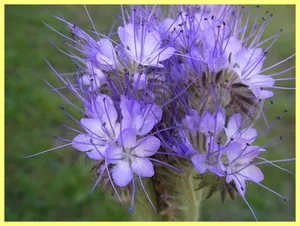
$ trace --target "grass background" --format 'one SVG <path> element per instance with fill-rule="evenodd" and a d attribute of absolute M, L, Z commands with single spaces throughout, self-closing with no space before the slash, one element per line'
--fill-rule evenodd
<path fill-rule="evenodd" d="M 41 21 L 45 21 L 55 28 L 68 35 L 68 30 L 65 25 L 55 19 L 51 15 L 62 15 L 68 20 L 86 29 L 92 29 L 83 6 L 57 6 L 35 5 L 28 6 L 16 5 L 5 5 L 5 12 L 5 221 L 123 221 L 130 220 L 130 214 L 119 203 L 116 199 L 98 189 L 90 196 L 89 191 L 93 184 L 94 177 L 88 172 L 92 164 L 86 158 L 75 150 L 70 148 L 63 149 L 30 159 L 23 159 L 24 156 L 56 146 L 58 143 L 51 138 L 56 135 L 63 136 L 69 135 L 58 125 L 62 122 L 71 122 L 58 107 L 67 105 L 42 81 L 45 79 L 56 85 L 57 80 L 45 62 L 43 57 L 49 60 L 58 71 L 63 72 L 75 71 L 74 66 L 67 57 L 57 51 L 48 41 L 48 37 L 56 42 L 60 43 L 61 38 L 43 25 Z M 248 184 L 247 189 L 247 199 L 255 211 L 260 221 L 295 221 L 295 177 L 269 165 L 265 165 L 261 167 L 265 175 L 264 184 L 286 196 L 289 201 L 285 202 L 275 195 L 254 184 Z M 281 135 L 284 136 L 284 140 L 269 147 L 264 156 L 269 159 L 276 159 L 293 158 L 295 154 L 295 91 L 283 91 L 277 90 L 272 108 L 267 112 L 267 117 L 270 122 L 285 109 L 289 110 L 288 114 L 270 131 L 258 139 L 256 143 L 262 145 Z M 264 6 L 261 11 L 268 10 L 274 14 L 270 24 L 266 30 L 265 38 L 283 28 L 284 31 L 268 55 L 267 66 L 290 55 L 295 52 L 295 6 Z M 236 221 L 253 220 L 251 213 L 241 198 L 234 201 L 228 200 L 225 204 L 221 204 L 219 194 L 215 194 L 211 199 L 202 201 L 202 220 L 211 221 Z M 119 13 L 119 6 L 87 6 L 96 25 L 98 31 L 109 32 L 114 19 Z M 296 171 L 294 162 L 280 164 L 292 171 Z M 291 60 L 276 70 L 293 65 L 295 60 Z M 280 84 L 291 86 L 295 86 L 293 81 Z M 285 77 L 294 77 L 294 70 Z M 261 129 L 265 127 L 260 123 Z"/>

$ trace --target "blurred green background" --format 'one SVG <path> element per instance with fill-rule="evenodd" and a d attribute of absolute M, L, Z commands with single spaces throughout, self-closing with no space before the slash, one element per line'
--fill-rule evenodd
<path fill-rule="evenodd" d="M 70 34 L 67 27 L 51 15 L 62 15 L 68 20 L 86 30 L 92 28 L 83 6 L 53 6 L 39 5 L 21 6 L 5 5 L 5 11 L 5 189 L 5 221 L 123 221 L 130 220 L 130 214 L 120 204 L 116 199 L 98 189 L 92 195 L 88 194 L 94 182 L 94 176 L 90 174 L 91 162 L 74 149 L 66 148 L 30 159 L 23 159 L 24 156 L 50 148 L 59 144 L 51 136 L 68 136 L 67 131 L 58 125 L 63 121 L 70 125 L 70 121 L 58 107 L 67 105 L 43 82 L 43 78 L 54 84 L 60 84 L 45 62 L 43 57 L 50 61 L 59 72 L 71 72 L 76 70 L 70 60 L 52 46 L 47 37 L 61 44 L 61 38 L 42 24 L 41 20 L 66 34 Z M 264 221 L 295 221 L 295 180 L 294 176 L 268 165 L 261 166 L 265 176 L 264 184 L 280 193 L 289 199 L 285 202 L 275 195 L 255 184 L 248 184 L 247 189 L 247 199 L 255 211 L 259 220 Z M 293 158 L 295 154 L 295 92 L 290 90 L 282 91 L 277 90 L 272 108 L 267 112 L 267 117 L 270 122 L 285 109 L 289 110 L 288 114 L 270 131 L 265 135 L 259 138 L 256 143 L 262 145 L 282 135 L 284 140 L 268 147 L 268 152 L 262 156 L 271 159 L 280 159 Z M 264 36 L 267 37 L 283 28 L 284 31 L 268 55 L 267 66 L 291 55 L 295 50 L 295 6 L 263 6 L 262 11 L 268 10 L 274 14 Z M 215 194 L 211 199 L 202 201 L 202 220 L 209 221 L 236 221 L 253 220 L 251 213 L 241 197 L 234 201 L 228 199 L 225 205 L 221 203 L 219 194 Z M 87 6 L 99 32 L 108 33 L 115 17 L 119 14 L 119 6 L 99 6 Z M 294 59 L 269 72 L 271 73 L 294 64 Z M 279 164 L 295 172 L 295 162 Z M 294 81 L 279 84 L 295 87 Z M 294 77 L 294 71 L 288 73 L 285 77 Z M 263 130 L 265 124 L 259 124 Z"/>

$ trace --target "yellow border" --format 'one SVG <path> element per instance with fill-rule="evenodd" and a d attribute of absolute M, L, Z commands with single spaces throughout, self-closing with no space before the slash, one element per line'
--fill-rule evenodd
<path fill-rule="evenodd" d="M 4 102 L 4 54 L 4 12 L 5 4 L 84 4 L 136 4 L 136 0 L 113 0 L 109 1 L 81 0 L 65 1 L 53 0 L 50 2 L 42 2 L 34 0 L 18 1 L 13 0 L 9 1 L 5 0 L 3 5 L 0 10 L 0 14 L 3 19 L 1 23 L 2 27 L 0 36 L 2 59 L 0 62 L 0 68 L 3 69 L 3 75 L 0 80 L 2 88 L 0 91 L 0 97 L 3 104 Z M 257 4 L 261 5 L 266 4 L 275 5 L 282 4 L 286 5 L 291 4 L 296 5 L 296 40 L 297 40 L 299 28 L 300 12 L 295 0 L 276 1 L 268 0 L 253 1 L 248 0 L 239 1 L 235 0 L 227 0 L 225 4 Z M 61 222 L 57 224 L 68 225 L 84 225 L 88 224 L 92 225 L 101 224 L 101 225 L 106 224 L 115 225 L 119 222 Z M 3 145 L 1 150 L 5 150 L 4 139 L 5 132 L 4 131 L 4 104 L 3 107 L 0 111 L 0 118 L 1 116 L 0 125 L 1 129 L 0 138 L 0 143 Z M 170 1 L 140 0 L 139 4 L 179 4 L 183 1 Z M 16 225 L 21 223 L 25 225 L 40 224 L 40 222 L 22 222 L 16 223 L 8 222 L 4 222 L 5 203 L 4 202 L 1 211 L 1 223 L 8 224 L 12 224 Z M 201 4 L 205 3 L 214 4 L 224 4 L 224 2 L 219 0 L 204 1 L 190 0 L 185 0 L 184 4 Z M 0 163 L 2 167 L 1 180 L 3 182 L 3 186 L 1 186 L 1 194 L 0 199 L 4 201 L 4 152 L 0 159 Z M 219 223 L 213 222 L 187 222 L 183 223 L 179 222 L 165 222 L 162 224 L 177 224 L 194 225 L 205 224 L 216 225 Z M 296 193 L 296 222 L 282 222 L 285 224 L 291 224 L 295 225 L 297 221 L 299 209 L 299 194 Z M 299 120 L 296 120 L 296 149 L 297 151 L 299 136 Z M 270 225 L 277 225 L 283 223 L 277 222 L 263 222 L 259 224 Z M 226 225 L 231 225 L 233 224 L 240 225 L 242 222 L 221 222 Z M 138 222 L 121 222 L 124 225 L 141 224 Z M 296 173 L 296 188 L 298 187 L 299 177 L 298 173 Z M 296 106 L 296 116 L 300 112 L 298 104 Z M 300 61 L 296 56 L 296 67 L 300 66 L 299 61 Z M 300 93 L 296 91 L 296 104 L 299 97 Z M 54 223 L 55 222 L 44 222 L 41 224 L 46 225 Z M 296 161 L 296 172 L 298 172 L 299 165 Z M 299 45 L 296 45 L 296 52 L 299 52 Z M 299 81 L 296 79 L 296 87 L 299 87 Z M 143 222 L 142 224 L 152 224 L 152 222 Z M 243 222 L 243 224 L 254 224 L 250 222 Z M 157 225 L 161 223 L 154 223 Z"/>

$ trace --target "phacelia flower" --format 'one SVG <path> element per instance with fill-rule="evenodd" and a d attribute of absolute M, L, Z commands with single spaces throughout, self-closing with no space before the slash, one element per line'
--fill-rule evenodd
<path fill-rule="evenodd" d="M 80 129 L 64 126 L 77 134 L 71 139 L 57 138 L 67 144 L 29 156 L 33 156 L 70 145 L 87 156 L 93 164 L 98 177 L 92 190 L 98 186 L 115 194 L 123 204 L 130 200 L 130 210 L 133 210 L 134 201 L 141 189 L 158 216 L 174 219 L 189 215 L 186 220 L 199 220 L 190 217 L 198 216 L 199 210 L 194 206 L 200 202 L 194 181 L 199 182 L 199 189 L 209 185 L 208 197 L 219 190 L 223 202 L 227 193 L 233 200 L 235 193 L 243 198 L 257 220 L 254 212 L 245 198 L 247 184 L 251 182 L 263 187 L 281 197 L 278 193 L 263 185 L 264 174 L 257 165 L 262 164 L 269 164 L 281 169 L 276 163 L 282 160 L 268 160 L 262 157 L 269 145 L 259 145 L 256 138 L 268 132 L 277 123 L 273 123 L 260 134 L 255 126 L 260 116 L 265 117 L 264 101 L 274 95 L 273 89 L 294 89 L 286 87 L 277 86 L 277 82 L 292 79 L 275 77 L 293 69 L 294 66 L 272 74 L 266 72 L 293 58 L 293 55 L 268 67 L 265 66 L 271 48 L 281 32 L 263 40 L 262 35 L 272 16 L 269 12 L 260 20 L 257 15 L 251 23 L 250 10 L 238 5 L 196 5 L 168 6 L 166 11 L 157 6 L 141 6 L 121 7 L 122 16 L 114 29 L 107 35 L 97 32 L 89 14 L 94 30 L 87 32 L 62 18 L 55 17 L 67 25 L 73 34 L 71 38 L 46 25 L 65 39 L 70 52 L 58 49 L 76 62 L 77 73 L 63 75 L 59 73 L 48 63 L 62 83 L 64 88 L 71 92 L 78 101 L 77 105 L 61 92 L 61 88 L 49 86 L 81 114 L 78 120 L 64 109 L 66 114 L 77 123 Z M 148 189 L 144 185 L 144 181 L 150 181 Z M 293 158 L 281 161 L 293 161 Z M 193 206 L 188 202 L 193 199 Z M 273 143 L 282 139 L 276 139 Z"/>

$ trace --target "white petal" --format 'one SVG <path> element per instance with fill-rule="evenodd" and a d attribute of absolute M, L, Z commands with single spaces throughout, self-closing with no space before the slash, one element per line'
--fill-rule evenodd
<path fill-rule="evenodd" d="M 126 161 L 121 161 L 111 169 L 112 177 L 114 181 L 118 186 L 122 187 L 128 185 L 130 181 L 131 181 L 133 176 L 133 172 L 131 170 L 128 162 Z"/>
<path fill-rule="evenodd" d="M 153 136 L 148 136 L 148 137 L 141 139 L 137 142 L 136 147 L 134 150 L 134 153 L 135 155 L 143 157 L 150 156 L 154 155 L 158 150 L 161 144 L 160 140 L 157 138 Z"/>
<path fill-rule="evenodd" d="M 275 84 L 275 80 L 272 77 L 264 75 L 256 75 L 254 76 L 253 76 L 249 79 L 247 79 L 247 83 L 250 83 L 256 86 L 263 87 L 271 87 Z"/>
<path fill-rule="evenodd" d="M 275 94 L 271 91 L 267 90 L 262 90 L 260 93 L 259 98 L 262 99 L 266 99 L 271 97 Z"/>
<path fill-rule="evenodd" d="M 142 177 L 152 177 L 154 174 L 154 170 L 153 165 L 150 160 L 149 160 L 145 158 L 133 158 L 132 161 L 132 168 L 135 173 L 140 175 Z"/>

